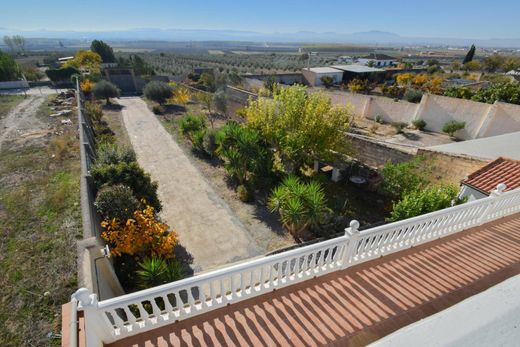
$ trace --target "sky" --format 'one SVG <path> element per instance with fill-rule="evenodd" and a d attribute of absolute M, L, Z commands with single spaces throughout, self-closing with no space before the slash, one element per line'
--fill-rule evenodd
<path fill-rule="evenodd" d="M 520 0 L 437 0 L 433 1 L 377 0 L 366 1 L 336 0 L 263 0 L 259 1 L 245 0 L 125 0 L 22 0 L 0 0 L 0 27 L 18 30 L 93 31 L 121 30 L 138 28 L 181 29 L 222 29 L 256 31 L 266 33 L 280 32 L 287 33 L 301 31 L 349 33 L 374 30 L 392 32 L 403 36 L 424 37 L 443 37 L 484 39 L 493 38 L 520 38 Z"/>

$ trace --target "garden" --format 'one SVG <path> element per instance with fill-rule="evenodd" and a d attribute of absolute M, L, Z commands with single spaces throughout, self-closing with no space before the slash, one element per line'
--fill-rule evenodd
<path fill-rule="evenodd" d="M 85 114 L 92 124 L 96 139 L 96 159 L 90 171 L 95 187 L 95 207 L 102 221 L 102 237 L 110 247 L 110 253 L 114 260 L 115 270 L 122 285 L 127 293 L 180 279 L 190 273 L 189 258 L 177 257 L 179 244 L 177 232 L 168 225 L 162 222 L 158 214 L 163 209 L 157 194 L 158 185 L 137 163 L 136 156 L 129 143 L 121 118 L 119 106 L 112 103 L 110 99 L 118 96 L 119 92 L 115 86 L 105 81 L 93 83 L 86 77 L 80 85 L 88 100 L 84 104 Z"/>
<path fill-rule="evenodd" d="M 252 205 L 263 211 L 262 215 L 275 228 L 282 229 L 298 243 L 334 236 L 345 228 L 352 219 L 358 219 L 366 225 L 398 220 L 449 206 L 456 201 L 457 187 L 433 185 L 428 181 L 429 174 L 425 168 L 427 163 L 419 160 L 404 164 L 388 164 L 379 172 L 363 166 L 354 159 L 345 159 L 344 154 L 350 154 L 348 142 L 342 134 L 348 130 L 352 113 L 348 108 L 333 106 L 326 95 L 318 93 L 308 94 L 304 86 L 281 88 L 275 85 L 272 91 L 267 92 L 268 96 L 249 101 L 248 105 L 239 111 L 239 117 L 227 116 L 224 99 L 220 104 L 219 95 L 188 90 L 183 86 L 162 84 L 164 89 L 170 88 L 169 92 L 164 91 L 164 98 L 158 100 L 149 89 L 144 92 L 150 106 L 156 113 L 165 127 L 192 157 L 215 184 L 225 188 L 235 201 L 243 205 Z M 315 160 L 325 163 L 343 163 L 342 178 L 337 182 L 332 181 L 327 170 L 314 170 Z M 348 178 L 360 175 L 366 177 L 381 177 L 378 185 L 355 184 Z M 190 94 L 180 102 L 175 96 L 179 89 Z"/>

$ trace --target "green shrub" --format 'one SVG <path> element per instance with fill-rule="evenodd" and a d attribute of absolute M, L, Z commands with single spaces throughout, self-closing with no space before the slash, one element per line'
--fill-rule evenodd
<path fill-rule="evenodd" d="M 392 122 L 391 124 L 397 132 L 398 133 L 402 133 L 403 129 L 405 129 L 407 126 L 407 124 L 403 122 Z"/>
<path fill-rule="evenodd" d="M 205 120 L 206 119 L 202 116 L 187 115 L 181 119 L 180 122 L 180 127 L 181 131 L 186 137 L 190 138 L 190 134 L 204 129 L 206 128 Z"/>
<path fill-rule="evenodd" d="M 446 122 L 443 126 L 442 131 L 452 137 L 453 137 L 456 132 L 465 128 L 465 122 L 461 122 L 454 120 L 453 120 Z"/>
<path fill-rule="evenodd" d="M 107 81 L 103 80 L 102 80 L 98 82 L 97 82 L 92 89 L 92 92 L 95 97 L 99 99 L 106 99 L 106 103 L 110 105 L 110 98 L 112 98 L 119 97 L 120 93 L 120 90 L 113 84 Z"/>
<path fill-rule="evenodd" d="M 405 93 L 404 92 L 404 97 L 408 102 L 415 103 L 419 103 L 421 100 L 423 94 L 420 90 L 412 89 L 407 89 Z"/>
<path fill-rule="evenodd" d="M 271 170 L 272 160 L 271 153 L 266 144 L 257 131 L 231 122 L 226 128 L 224 137 L 222 140 L 218 153 L 225 162 L 225 168 L 229 175 L 235 179 L 241 184 L 255 180 L 257 176 L 268 176 Z"/>
<path fill-rule="evenodd" d="M 320 222 L 329 210 L 326 206 L 325 194 L 321 185 L 315 181 L 309 183 L 305 183 L 295 176 L 288 176 L 279 186 L 273 189 L 270 195 L 268 203 L 269 209 L 273 212 L 278 212 L 280 215 L 280 219 L 284 227 L 298 240 L 300 234 L 310 226 L 315 225 Z"/>
<path fill-rule="evenodd" d="M 154 256 L 155 257 L 146 258 L 137 264 L 139 269 L 136 272 L 139 284 L 140 287 L 144 289 L 179 280 L 184 277 L 184 269 L 181 263 L 176 260 L 167 260 L 162 257 Z"/>
<path fill-rule="evenodd" d="M 435 186 L 425 187 L 421 189 L 407 192 L 398 203 L 394 204 L 392 212 L 389 221 L 395 221 L 402 220 L 450 207 L 452 203 L 457 204 L 463 203 L 465 200 L 458 199 L 458 189 L 450 185 L 445 186 Z"/>
<path fill-rule="evenodd" d="M 136 157 L 135 153 L 132 148 L 126 147 L 121 147 L 114 144 L 100 144 L 97 149 L 97 155 L 96 164 L 99 165 L 112 164 L 116 164 L 122 162 L 130 163 L 136 161 Z"/>
<path fill-rule="evenodd" d="M 390 162 L 387 162 L 381 171 L 383 178 L 383 182 L 381 186 L 381 189 L 383 193 L 391 197 L 395 200 L 398 200 L 407 192 L 419 189 L 427 183 L 426 177 L 429 171 L 427 167 L 425 167 L 424 158 L 420 157 L 417 157 L 405 163 L 399 163 L 395 164 Z"/>
<path fill-rule="evenodd" d="M 194 149 L 199 152 L 201 153 L 205 152 L 204 144 L 204 140 L 205 134 L 206 133 L 205 129 L 200 129 L 202 130 L 198 130 L 191 133 L 190 138 L 191 141 Z"/>
<path fill-rule="evenodd" d="M 239 185 L 237 188 L 237 194 L 239 199 L 244 202 L 248 202 L 251 200 L 252 196 L 252 195 L 249 188 L 248 189 L 247 185 Z"/>
<path fill-rule="evenodd" d="M 85 115 L 94 123 L 98 123 L 101 121 L 103 114 L 101 106 L 95 102 L 87 101 L 85 104 Z"/>
<path fill-rule="evenodd" d="M 417 129 L 423 131 L 425 128 L 427 124 L 423 119 L 416 119 L 412 121 L 412 125 Z"/>
<path fill-rule="evenodd" d="M 125 185 L 131 188 L 134 195 L 139 201 L 143 199 L 158 212 L 161 210 L 161 204 L 157 194 L 157 190 L 158 186 L 157 182 L 152 182 L 150 175 L 144 172 L 144 170 L 135 162 L 128 163 L 124 162 L 119 162 L 121 163 L 113 164 L 95 165 L 91 170 L 91 174 L 97 187 L 99 189 L 105 185 L 113 185 L 120 184 Z"/>
<path fill-rule="evenodd" d="M 149 82 L 144 88 L 143 91 L 144 96 L 148 99 L 156 102 L 161 105 L 165 103 L 167 99 L 169 99 L 172 95 L 173 90 L 167 83 L 158 81 Z"/>
<path fill-rule="evenodd" d="M 98 193 L 94 204 L 98 212 L 101 216 L 103 220 L 111 220 L 115 218 L 119 221 L 125 221 L 128 219 L 132 218 L 133 212 L 140 208 L 140 202 L 134 197 L 132 189 L 127 186 L 121 185 L 115 185 L 113 186 L 107 186 L 102 188 Z"/>
<path fill-rule="evenodd" d="M 214 130 L 215 129 L 211 129 L 207 131 L 206 131 L 204 136 L 203 143 L 203 148 L 206 153 L 213 157 L 217 155 L 218 144 L 217 143 L 217 137 L 218 131 Z"/>
<path fill-rule="evenodd" d="M 380 124 L 384 124 L 384 117 L 381 115 L 377 115 L 375 118 L 375 122 Z"/>
<path fill-rule="evenodd" d="M 152 112 L 157 115 L 158 115 L 162 114 L 162 110 L 161 106 L 158 105 L 154 105 L 152 108 Z"/>

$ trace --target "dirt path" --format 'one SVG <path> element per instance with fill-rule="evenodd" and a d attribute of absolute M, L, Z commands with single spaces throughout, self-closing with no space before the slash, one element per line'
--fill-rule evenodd
<path fill-rule="evenodd" d="M 178 232 L 182 244 L 194 258 L 192 268 L 196 273 L 259 255 L 265 252 L 255 241 L 229 207 L 216 193 L 204 177 L 160 123 L 139 97 L 120 98 L 124 123 L 140 164 L 159 184 L 159 197 L 163 204 L 162 218 Z"/>
<path fill-rule="evenodd" d="M 46 128 L 47 126 L 42 123 L 34 116 L 45 99 L 43 96 L 29 96 L 13 108 L 4 118 L 0 119 L 0 150 L 5 142 L 21 136 L 26 136 L 39 130 Z"/>

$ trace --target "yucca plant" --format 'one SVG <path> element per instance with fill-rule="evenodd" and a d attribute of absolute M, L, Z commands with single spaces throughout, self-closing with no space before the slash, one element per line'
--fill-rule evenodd
<path fill-rule="evenodd" d="M 268 206 L 272 212 L 278 212 L 280 215 L 280 219 L 284 227 L 298 240 L 301 233 L 306 230 L 309 226 L 317 224 L 324 216 L 328 211 L 326 204 L 325 194 L 321 185 L 317 182 L 304 183 L 297 177 L 291 175 L 284 179 L 281 185 L 273 189 L 269 198 Z"/>
<path fill-rule="evenodd" d="M 143 288 L 148 288 L 160 285 L 165 283 L 165 277 L 168 270 L 168 265 L 167 261 L 163 257 L 153 257 L 145 258 L 144 260 L 138 263 L 139 268 L 136 272 L 139 280 L 139 286 Z"/>
<path fill-rule="evenodd" d="M 271 160 L 270 153 L 261 137 L 257 131 L 239 125 L 235 123 L 231 123 L 226 128 L 224 138 L 220 140 L 221 142 L 218 152 L 221 157 L 225 160 L 225 167 L 229 175 L 235 178 L 242 185 L 252 178 L 256 175 L 263 174 L 270 170 Z"/>
<path fill-rule="evenodd" d="M 164 278 L 165 282 L 171 282 L 176 281 L 182 279 L 185 275 L 185 273 L 184 268 L 181 262 L 177 260 L 171 260 L 169 261 L 168 261 L 164 275 Z"/>

